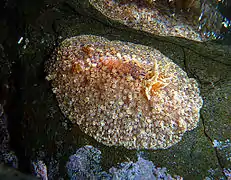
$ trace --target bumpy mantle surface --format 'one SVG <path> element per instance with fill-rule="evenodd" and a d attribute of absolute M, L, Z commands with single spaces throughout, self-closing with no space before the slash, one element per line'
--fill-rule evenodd
<path fill-rule="evenodd" d="M 181 37 L 196 41 L 206 41 L 210 39 L 222 38 L 222 23 L 226 26 L 230 26 L 230 21 L 225 19 L 219 11 L 212 4 L 212 2 L 204 0 L 165 0 L 167 1 L 159 0 L 89 0 L 91 5 L 105 16 L 112 20 L 117 21 L 131 28 L 162 36 L 172 36 Z"/>
<path fill-rule="evenodd" d="M 78 124 L 82 131 L 93 137 L 98 141 L 109 146 L 114 145 L 121 145 L 129 149 L 139 148 L 156 149 L 162 148 L 165 149 L 179 142 L 184 132 L 195 128 L 199 120 L 199 112 L 202 105 L 202 99 L 199 94 L 199 90 L 197 82 L 193 78 L 188 78 L 186 73 L 177 65 L 158 51 L 143 45 L 139 45 L 117 41 L 110 41 L 102 37 L 83 35 L 64 40 L 61 44 L 55 51 L 50 60 L 46 63 L 45 68 L 48 75 L 46 78 L 51 81 L 53 88 L 55 94 L 62 112 L 74 123 Z"/>

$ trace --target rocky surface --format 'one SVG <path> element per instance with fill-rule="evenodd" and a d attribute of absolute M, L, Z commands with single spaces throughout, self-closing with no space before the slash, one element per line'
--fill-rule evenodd
<path fill-rule="evenodd" d="M 66 38 L 83 34 L 91 34 L 105 37 L 111 40 L 118 40 L 146 45 L 158 50 L 187 72 L 188 76 L 196 79 L 199 84 L 204 102 L 199 125 L 196 129 L 184 135 L 181 142 L 166 150 L 145 151 L 150 160 L 159 166 L 168 168 L 170 174 L 176 174 L 188 179 L 218 178 L 227 176 L 230 166 L 230 126 L 231 119 L 229 107 L 230 101 L 231 54 L 230 45 L 223 44 L 230 41 L 214 41 L 201 43 L 173 37 L 160 37 L 131 29 L 103 17 L 85 1 L 54 1 L 48 0 L 44 2 L 29 1 L 19 4 L 9 0 L 4 6 L 10 14 L 0 22 L 1 36 L 1 43 L 4 48 L 5 56 L 12 67 L 12 73 L 8 76 L 1 76 L 8 86 L 5 90 L 7 99 L 5 109 L 10 126 L 9 130 L 12 143 L 11 147 L 19 158 L 19 171 L 30 172 L 30 162 L 36 159 L 41 160 L 45 163 L 48 169 L 48 178 L 53 179 L 60 177 L 67 177 L 65 166 L 69 156 L 74 153 L 77 148 L 89 144 L 100 149 L 103 155 L 102 163 L 105 170 L 127 160 L 136 161 L 136 151 L 118 147 L 108 147 L 103 145 L 81 132 L 79 128 L 71 123 L 60 111 L 56 99 L 52 93 L 50 84 L 45 80 L 44 63 L 50 56 L 55 47 Z M 12 27 L 7 29 L 6 25 Z"/>
<path fill-rule="evenodd" d="M 76 180 L 81 179 L 103 179 L 107 180 L 118 179 L 127 179 L 136 180 L 140 179 L 145 180 L 182 180 L 182 177 L 176 175 L 172 176 L 167 173 L 167 169 L 163 167 L 157 167 L 150 161 L 143 158 L 142 154 L 138 154 L 137 160 L 136 162 L 128 161 L 119 164 L 115 167 L 111 167 L 108 172 L 102 171 L 101 162 L 102 155 L 100 150 L 91 146 L 85 146 L 77 149 L 76 153 L 70 156 L 66 166 L 70 179 Z"/>

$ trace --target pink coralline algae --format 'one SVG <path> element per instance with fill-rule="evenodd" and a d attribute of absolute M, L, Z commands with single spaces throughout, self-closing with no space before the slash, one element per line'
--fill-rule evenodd
<path fill-rule="evenodd" d="M 90 145 L 79 148 L 76 153 L 70 156 L 66 166 L 68 175 L 71 180 L 89 179 L 102 180 L 100 179 L 107 180 L 164 180 L 183 180 L 183 178 L 179 176 L 175 175 L 171 176 L 171 175 L 167 173 L 167 170 L 164 166 L 163 168 L 155 166 L 152 161 L 147 160 L 142 158 L 142 157 L 139 153 L 137 162 L 128 161 L 130 162 L 124 162 L 119 164 L 115 167 L 111 167 L 108 172 L 102 170 L 101 163 L 102 156 L 100 150 Z"/>
<path fill-rule="evenodd" d="M 119 146 L 123 146 L 129 149 L 138 149 L 142 148 L 151 149 L 165 149 L 170 147 L 180 141 L 184 133 L 195 128 L 199 120 L 199 112 L 202 105 L 202 99 L 199 93 L 198 85 L 195 79 L 188 78 L 186 73 L 177 65 L 158 51 L 150 47 L 119 41 L 110 41 L 102 37 L 87 35 L 83 35 L 64 40 L 61 44 L 55 51 L 51 58 L 45 65 L 45 70 L 47 74 L 46 79 L 50 81 L 62 112 L 67 117 L 74 123 L 78 124 L 82 131 L 104 144 L 110 146 L 114 145 Z"/>

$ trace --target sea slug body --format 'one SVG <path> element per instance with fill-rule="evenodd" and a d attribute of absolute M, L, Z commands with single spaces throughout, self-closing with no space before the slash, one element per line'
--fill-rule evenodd
<path fill-rule="evenodd" d="M 129 149 L 165 149 L 170 147 L 180 141 L 184 133 L 195 128 L 199 120 L 199 112 L 203 103 L 196 80 L 188 77 L 186 73 L 176 64 L 157 50 L 149 47 L 126 42 L 116 41 L 110 41 L 105 38 L 91 35 L 82 35 L 64 40 L 59 47 L 57 47 L 51 58 L 45 63 L 46 78 L 50 81 L 62 112 L 67 117 L 74 123 L 78 124 L 82 131 L 104 144 L 110 146 L 123 146 Z"/>

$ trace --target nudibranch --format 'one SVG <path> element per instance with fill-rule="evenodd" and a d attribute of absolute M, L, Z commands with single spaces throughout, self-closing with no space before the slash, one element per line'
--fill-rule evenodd
<path fill-rule="evenodd" d="M 111 41 L 105 38 L 91 35 L 82 35 L 64 40 L 59 47 L 57 47 L 51 58 L 45 63 L 45 70 L 47 74 L 46 79 L 50 81 L 62 112 L 67 117 L 74 123 L 78 124 L 81 130 L 98 141 L 109 146 L 123 146 L 129 149 L 165 149 L 170 147 L 180 141 L 184 133 L 197 127 L 201 107 L 203 103 L 196 80 L 188 77 L 186 73 L 176 64 L 157 50 L 146 46 L 127 42 L 115 41 Z"/>
<path fill-rule="evenodd" d="M 171 36 L 184 38 L 196 41 L 205 41 L 213 39 L 218 39 L 222 37 L 225 31 L 229 31 L 226 29 L 231 26 L 230 20 L 224 17 L 219 11 L 216 3 L 212 3 L 212 1 L 190 0 L 121 0 L 89 0 L 89 3 L 104 16 L 114 21 L 116 21 L 127 26 L 138 30 L 143 31 L 160 36 Z"/>

